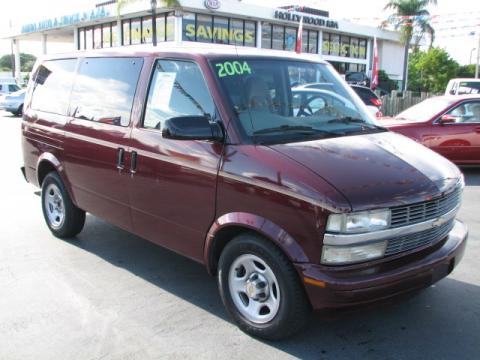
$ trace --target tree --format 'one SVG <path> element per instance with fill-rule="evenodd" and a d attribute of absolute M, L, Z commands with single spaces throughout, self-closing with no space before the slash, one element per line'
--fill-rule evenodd
<path fill-rule="evenodd" d="M 390 0 L 385 7 L 384 10 L 391 10 L 395 12 L 384 22 L 383 26 L 389 24 L 393 25 L 395 29 L 400 31 L 401 37 L 401 41 L 404 46 L 404 61 L 403 82 L 402 89 L 405 90 L 406 86 L 408 63 L 408 53 L 410 44 L 414 34 L 418 34 L 416 38 L 417 45 L 422 37 L 427 33 L 430 35 L 430 47 L 432 47 L 434 39 L 434 29 L 429 23 L 429 13 L 426 7 L 431 4 L 436 5 L 438 0 Z"/>
<path fill-rule="evenodd" d="M 472 64 L 468 65 L 464 65 L 459 67 L 456 77 L 459 78 L 474 78 L 475 76 L 475 64 Z"/>
<path fill-rule="evenodd" d="M 37 58 L 33 55 L 25 53 L 20 53 L 20 57 L 21 71 L 24 72 L 30 72 L 32 69 Z M 5 69 L 2 71 L 12 71 L 12 55 L 8 54 L 1 57 L 0 58 L 0 69 Z"/>
<path fill-rule="evenodd" d="M 390 78 L 387 73 L 383 70 L 379 70 L 378 75 L 379 83 L 379 87 L 389 93 L 390 92 L 397 89 L 397 85 L 395 81 L 391 79 Z"/>
<path fill-rule="evenodd" d="M 445 50 L 437 47 L 433 47 L 427 51 L 418 51 L 413 53 L 409 60 L 409 75 L 408 80 L 409 86 L 409 90 L 418 91 L 423 91 L 436 93 L 440 93 L 444 92 L 449 80 L 457 76 L 459 68 L 459 64 L 454 60 L 450 56 Z"/>

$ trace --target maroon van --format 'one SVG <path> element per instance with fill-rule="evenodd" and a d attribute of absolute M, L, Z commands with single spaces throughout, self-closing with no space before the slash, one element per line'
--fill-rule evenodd
<path fill-rule="evenodd" d="M 217 276 L 220 293 L 226 309 L 242 330 L 257 337 L 275 339 L 289 336 L 304 326 L 312 309 L 333 308 L 370 302 L 428 286 L 449 274 L 462 258 L 467 238 L 467 227 L 456 219 L 465 182 L 457 167 L 436 153 L 400 135 L 389 132 L 376 124 L 363 103 L 328 64 L 313 56 L 219 46 L 198 46 L 153 48 L 139 47 L 51 56 L 37 62 L 27 91 L 22 128 L 24 161 L 23 172 L 29 182 L 42 188 L 41 202 L 46 223 L 54 235 L 61 238 L 74 237 L 83 229 L 86 211 L 124 229 L 204 264 L 210 274 Z M 323 88 L 297 91 L 298 84 L 325 83 Z"/>

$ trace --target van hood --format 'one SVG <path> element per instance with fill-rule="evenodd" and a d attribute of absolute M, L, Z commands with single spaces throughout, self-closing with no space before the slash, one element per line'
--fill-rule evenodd
<path fill-rule="evenodd" d="M 323 179 L 345 196 L 354 211 L 384 207 L 389 207 L 418 202 L 425 201 L 449 191 L 455 186 L 462 176 L 459 169 L 451 162 L 425 147 L 401 135 L 389 132 L 372 134 L 348 136 L 297 143 L 270 145 L 271 148 L 304 166 Z"/>

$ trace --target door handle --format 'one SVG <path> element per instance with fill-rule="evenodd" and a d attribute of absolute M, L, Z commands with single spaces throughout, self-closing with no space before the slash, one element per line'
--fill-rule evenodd
<path fill-rule="evenodd" d="M 131 174 L 135 174 L 137 170 L 137 153 L 136 151 L 132 151 L 130 161 L 131 161 L 130 166 L 130 172 Z"/>
<path fill-rule="evenodd" d="M 476 133 L 480 133 L 480 127 L 476 127 L 475 130 Z"/>
<path fill-rule="evenodd" d="M 123 170 L 125 166 L 124 162 L 125 158 L 125 152 L 124 148 L 120 148 L 118 149 L 117 158 L 117 164 L 116 166 L 119 171 L 121 171 Z"/>

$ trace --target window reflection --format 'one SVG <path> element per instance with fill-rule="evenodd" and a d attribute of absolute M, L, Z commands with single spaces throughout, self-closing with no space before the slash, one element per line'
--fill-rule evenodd
<path fill-rule="evenodd" d="M 130 119 L 130 114 L 132 106 L 138 78 L 143 62 L 142 58 L 87 58 L 82 61 L 79 71 L 76 77 L 72 95 L 72 100 L 70 108 L 71 115 L 77 118 L 123 126 L 128 126 Z"/>

